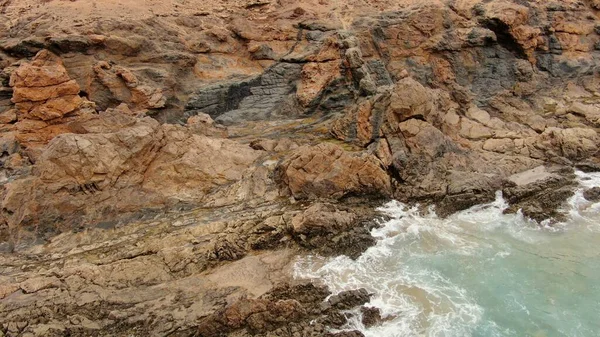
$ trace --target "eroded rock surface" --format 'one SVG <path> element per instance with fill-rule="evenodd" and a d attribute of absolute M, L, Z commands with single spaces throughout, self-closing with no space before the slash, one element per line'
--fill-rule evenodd
<path fill-rule="evenodd" d="M 600 23 L 596 1 L 437 0 L 305 1 L 82 1 L 0 0 L 0 103 L 0 318 L 0 333 L 9 336 L 143 335 L 324 336 L 331 327 L 341 328 L 347 318 L 342 311 L 366 304 L 367 295 L 347 305 L 325 302 L 326 290 L 312 286 L 279 286 L 290 279 L 289 265 L 295 256 L 309 252 L 356 257 L 375 241 L 368 232 L 376 225 L 374 208 L 388 198 L 434 206 L 441 217 L 493 199 L 500 189 L 510 205 L 506 212 L 519 212 L 537 221 L 561 221 L 560 207 L 575 189 L 573 170 L 599 171 Z M 376 324 L 381 318 L 375 309 L 364 308 L 365 324 Z M 596 200 L 595 189 L 584 192 L 587 199 Z M 360 336 L 360 332 L 341 332 L 336 336 Z"/>

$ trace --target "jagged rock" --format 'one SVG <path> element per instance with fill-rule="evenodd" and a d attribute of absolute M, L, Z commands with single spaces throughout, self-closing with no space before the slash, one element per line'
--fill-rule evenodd
<path fill-rule="evenodd" d="M 24 63 L 11 74 L 10 84 L 13 88 L 13 95 L 12 100 L 15 104 L 21 118 L 48 120 L 59 118 L 78 109 L 82 102 L 81 98 L 78 96 L 80 89 L 77 83 L 70 78 L 60 59 L 55 55 L 43 49 L 36 56 L 31 63 Z"/>
<path fill-rule="evenodd" d="M 158 152 L 156 157 L 146 169 L 143 186 L 146 189 L 168 196 L 177 197 L 181 199 L 190 199 L 202 197 L 217 186 L 231 183 L 241 179 L 246 169 L 260 156 L 261 152 L 227 139 L 216 139 L 198 135 L 190 135 L 183 127 L 169 126 L 164 127 L 166 145 Z"/>
<path fill-rule="evenodd" d="M 340 310 L 347 310 L 360 305 L 367 303 L 370 299 L 370 295 L 366 289 L 362 288 L 360 289 L 340 292 L 339 294 L 331 296 L 328 301 L 331 306 Z"/>
<path fill-rule="evenodd" d="M 285 189 L 293 196 L 300 199 L 307 198 L 331 198 L 338 199 L 351 194 L 357 194 L 381 196 L 390 196 L 391 187 L 388 175 L 381 167 L 378 160 L 372 155 L 362 153 L 353 153 L 345 151 L 339 146 L 328 143 L 323 143 L 315 146 L 304 146 L 296 150 L 278 166 L 279 180 Z"/>
<path fill-rule="evenodd" d="M 296 291 L 296 297 L 260 298 L 276 284 L 299 247 L 328 255 L 346 254 L 354 258 L 375 239 L 369 234 L 375 205 L 356 206 L 366 201 L 364 193 L 391 195 L 403 201 L 436 204 L 443 215 L 492 199 L 497 188 L 503 189 L 512 213 L 518 209 L 538 220 L 561 217 L 552 212 L 573 190 L 568 172 L 535 173 L 547 180 L 525 183 L 510 175 L 550 162 L 596 171 L 599 45 L 596 1 L 428 1 L 406 6 L 393 1 L 360 2 L 315 1 L 292 6 L 273 1 L 225 5 L 187 1 L 150 7 L 139 1 L 47 1 L 40 7 L 31 0 L 19 0 L 0 7 L 4 24 L 0 29 L 0 121 L 2 144 L 0 250 L 18 253 L 2 255 L 0 316 L 7 322 L 0 330 L 11 335 L 148 335 L 193 335 L 214 313 L 245 299 L 227 319 L 213 321 L 216 333 L 240 336 L 329 336 L 328 327 L 342 327 L 350 315 L 322 303 L 327 293 L 311 287 Z M 300 216 L 318 198 L 338 198 L 333 207 L 313 216 L 329 226 L 322 228 Z M 28 58 L 45 49 L 61 54 L 61 60 L 36 66 Z M 185 127 L 161 126 L 165 122 L 182 124 L 201 110 L 219 122 L 233 125 L 225 131 L 204 117 L 190 119 Z M 345 144 L 331 146 L 328 131 Z M 335 222 L 335 212 L 356 220 Z M 57 277 L 61 283 L 46 282 L 38 277 Z M 280 188 L 295 198 L 280 198 Z M 150 113 L 161 123 L 142 118 Z M 358 331 L 336 334 L 361 336 Z M 293 232 L 293 219 L 302 230 Z M 225 328 L 224 321 L 240 328 Z M 268 309 L 255 311 L 264 302 Z"/>
<path fill-rule="evenodd" d="M 368 307 L 362 306 L 361 309 L 362 318 L 362 322 L 365 327 L 371 327 L 380 324 L 382 321 L 381 312 L 379 308 L 373 307 Z"/>
<path fill-rule="evenodd" d="M 129 69 L 119 66 L 112 66 L 104 60 L 96 64 L 93 69 L 98 79 L 112 94 L 120 102 L 130 103 L 139 108 L 152 109 L 163 108 L 167 101 L 162 88 L 157 88 L 143 82 Z"/>
<path fill-rule="evenodd" d="M 561 168 L 550 170 L 544 167 L 538 167 L 515 175 L 508 178 L 516 185 L 502 189 L 503 195 L 510 205 L 510 207 L 504 211 L 508 213 L 513 213 L 521 210 L 524 215 L 539 222 L 549 219 L 553 221 L 562 221 L 565 215 L 560 212 L 559 207 L 570 197 L 574 194 L 576 183 L 571 169 L 567 168 Z"/>
<path fill-rule="evenodd" d="M 356 215 L 347 212 L 335 210 L 337 209 L 331 205 L 320 203 L 316 203 L 292 219 L 292 226 L 295 233 L 313 236 L 325 233 L 333 233 L 338 232 L 350 226 L 356 219 Z"/>
<path fill-rule="evenodd" d="M 600 201 L 600 187 L 594 187 L 584 191 L 583 195 L 586 200 L 594 202 Z"/>

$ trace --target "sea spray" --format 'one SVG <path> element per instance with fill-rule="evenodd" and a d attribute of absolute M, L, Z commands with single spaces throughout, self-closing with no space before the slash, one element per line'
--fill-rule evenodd
<path fill-rule="evenodd" d="M 596 319 L 600 314 L 600 249 L 600 224 L 599 205 L 583 199 L 583 189 L 600 185 L 600 174 L 577 173 L 581 187 L 567 203 L 569 218 L 567 222 L 550 226 L 541 226 L 524 218 L 521 214 L 503 214 L 507 206 L 500 192 L 493 203 L 476 206 L 441 220 L 432 211 L 424 215 L 416 208 L 394 201 L 388 203 L 380 209 L 391 218 L 371 233 L 379 242 L 354 261 L 344 256 L 328 259 L 313 256 L 298 260 L 294 276 L 304 279 L 320 279 L 335 293 L 348 289 L 365 288 L 374 294 L 368 306 L 378 307 L 386 319 L 380 325 L 368 328 L 362 325 L 359 310 L 354 310 L 345 328 L 361 330 L 367 337 L 421 336 L 596 336 L 600 328 Z"/>

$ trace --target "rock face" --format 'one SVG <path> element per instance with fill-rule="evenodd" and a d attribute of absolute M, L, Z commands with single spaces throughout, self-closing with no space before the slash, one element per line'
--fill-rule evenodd
<path fill-rule="evenodd" d="M 30 146 L 40 143 L 44 144 L 53 137 L 58 134 L 71 131 L 63 124 L 78 115 L 85 114 L 87 108 L 92 107 L 94 103 L 84 101 L 80 96 L 80 88 L 76 81 L 71 79 L 61 59 L 47 50 L 42 50 L 29 62 L 25 62 L 12 72 L 9 83 L 13 90 L 11 102 L 15 103 L 15 116 L 6 118 L 5 123 L 11 123 L 16 120 L 17 137 L 22 143 Z"/>
<path fill-rule="evenodd" d="M 491 200 L 502 190 L 512 212 L 518 211 L 539 222 L 561 220 L 564 215 L 557 210 L 575 190 L 573 167 L 588 171 L 600 171 L 598 126 L 600 122 L 600 24 L 597 1 L 418 0 L 337 1 L 153 1 L 80 1 L 0 0 L 0 104 L 0 336 L 138 335 L 324 336 L 328 327 L 341 327 L 347 321 L 345 310 L 365 304 L 369 294 L 339 295 L 324 303 L 325 291 L 317 288 L 278 287 L 290 276 L 286 266 L 293 256 L 309 251 L 327 255 L 345 254 L 356 259 L 374 240 L 369 231 L 376 225 L 374 209 L 384 198 L 435 206 L 440 217 Z M 376 310 L 363 309 L 364 324 L 376 324 L 381 318 Z M 594 202 L 597 193 L 591 188 L 584 196 Z M 358 331 L 331 335 L 360 336 Z"/>
<path fill-rule="evenodd" d="M 213 139 L 191 133 L 186 127 L 162 125 L 149 117 L 138 119 L 114 111 L 101 114 L 71 125 L 83 134 L 62 134 L 53 139 L 36 161 L 34 174 L 30 177 L 13 181 L 7 184 L 5 198 L 2 205 L 5 218 L 10 226 L 24 225 L 28 223 L 49 224 L 59 217 L 69 214 L 71 220 L 76 220 L 78 214 L 91 221 L 108 220 L 107 214 L 135 211 L 142 207 L 160 207 L 170 202 L 197 202 L 219 187 L 241 180 L 244 173 L 262 153 L 247 146 L 224 139 Z M 48 192 L 61 197 L 47 198 Z"/>

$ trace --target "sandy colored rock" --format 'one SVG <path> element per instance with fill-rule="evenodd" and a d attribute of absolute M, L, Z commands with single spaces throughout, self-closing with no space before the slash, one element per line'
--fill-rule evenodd
<path fill-rule="evenodd" d="M 5 111 L 1 113 L 0 114 L 0 124 L 5 124 L 14 122 L 17 120 L 17 116 L 15 108 L 10 110 Z"/>
<path fill-rule="evenodd" d="M 314 146 L 305 146 L 296 150 L 278 166 L 280 183 L 296 198 L 331 198 L 338 199 L 346 195 L 358 193 L 383 196 L 389 195 L 391 188 L 389 177 L 381 167 L 378 160 L 371 155 L 344 151 L 340 146 L 328 143 L 324 143 Z"/>
<path fill-rule="evenodd" d="M 426 118 L 431 111 L 433 102 L 432 93 L 427 91 L 420 83 L 409 77 L 401 80 L 396 84 L 392 94 L 389 108 L 393 114 L 397 115 L 399 120 L 403 121 L 407 119 L 417 117 Z"/>
<path fill-rule="evenodd" d="M 586 158 L 594 154 L 598 151 L 597 147 L 598 141 L 598 135 L 596 131 L 592 129 L 576 128 L 563 129 L 555 128 L 549 128 L 536 140 L 535 147 L 547 153 L 551 156 L 554 155 L 562 156 L 572 160 L 576 160 Z"/>
<path fill-rule="evenodd" d="M 46 100 L 68 95 L 77 95 L 80 91 L 76 81 L 72 80 L 55 85 L 46 87 L 14 87 L 13 100 L 14 103 L 19 103 L 28 101 L 35 102 L 46 101 Z"/>
<path fill-rule="evenodd" d="M 122 129 L 114 133 L 105 133 L 78 135 L 74 134 L 66 134 L 58 136 L 49 144 L 47 149 L 39 160 L 38 167 L 42 181 L 53 183 L 59 183 L 65 186 L 94 184 L 100 190 L 116 184 L 125 186 L 143 181 L 143 173 L 148 165 L 154 158 L 161 145 L 163 135 L 158 123 L 150 118 L 145 118 L 137 122 L 131 127 Z"/>
<path fill-rule="evenodd" d="M 185 129 L 180 127 L 169 126 L 164 128 L 166 145 L 160 151 L 145 172 L 143 187 L 166 196 L 176 196 L 182 199 L 189 199 L 201 197 L 217 186 L 234 182 L 241 179 L 244 172 L 262 153 L 244 145 L 225 139 L 216 139 L 198 135 L 190 135 Z"/>
<path fill-rule="evenodd" d="M 307 209 L 293 218 L 291 223 L 295 233 L 302 234 L 317 235 L 320 233 L 330 233 L 342 230 L 342 229 L 350 226 L 356 219 L 356 215 L 343 211 L 339 211 L 331 205 L 320 203 L 316 203 Z"/>
<path fill-rule="evenodd" d="M 24 63 L 12 73 L 9 83 L 11 87 L 47 87 L 62 84 L 69 81 L 70 79 L 69 75 L 60 58 L 57 56 L 46 50 L 41 50 L 30 63 Z"/>

